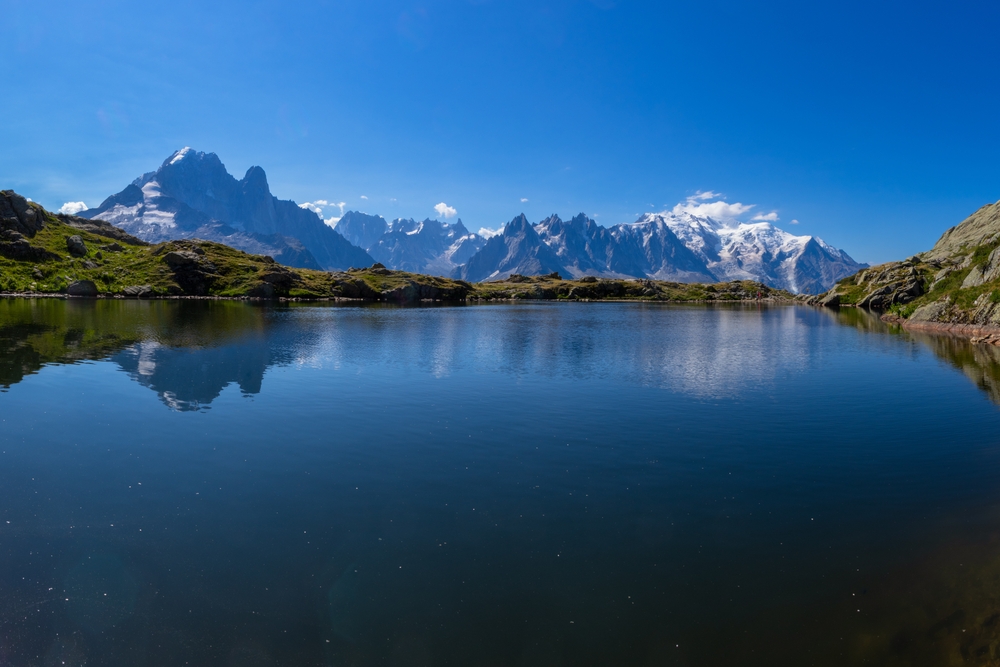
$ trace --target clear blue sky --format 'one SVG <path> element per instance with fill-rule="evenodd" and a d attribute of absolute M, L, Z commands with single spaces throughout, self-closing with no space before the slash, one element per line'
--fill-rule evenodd
<path fill-rule="evenodd" d="M 300 201 L 323 199 L 389 217 L 434 217 L 433 205 L 446 201 L 471 228 L 496 226 L 524 211 L 532 221 L 556 211 L 565 217 L 584 210 L 604 225 L 633 220 L 639 212 L 665 209 L 700 190 L 714 190 L 763 212 L 778 210 L 781 228 L 820 236 L 866 262 L 886 261 L 928 248 L 943 231 L 983 204 L 1000 199 L 1000 4 L 993 2 L 641 2 L 629 0 L 246 2 L 67 2 L 0 0 L 3 20 L 0 187 L 15 189 L 51 208 L 80 199 L 93 206 L 184 145 L 216 153 L 238 178 L 253 164 L 264 166 L 275 195 Z"/>

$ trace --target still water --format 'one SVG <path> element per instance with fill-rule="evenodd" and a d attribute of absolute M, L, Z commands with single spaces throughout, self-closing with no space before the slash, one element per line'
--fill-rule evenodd
<path fill-rule="evenodd" d="M 798 307 L 699 307 L 591 303 L 409 308 L 309 306 L 262 307 L 230 302 L 4 301 L 0 301 L 0 665 L 460 665 L 464 666 L 990 664 L 1000 656 L 1000 359 L 995 348 L 892 330 L 860 310 L 834 312 Z"/>

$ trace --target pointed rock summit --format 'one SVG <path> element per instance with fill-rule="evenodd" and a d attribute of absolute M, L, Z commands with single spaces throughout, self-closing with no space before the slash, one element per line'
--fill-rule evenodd
<path fill-rule="evenodd" d="M 288 200 L 280 200 L 271 194 L 264 170 L 258 166 L 251 167 L 240 181 L 230 175 L 216 154 L 199 152 L 186 147 L 169 156 L 156 171 L 145 174 L 117 194 L 106 199 L 100 206 L 80 213 L 80 217 L 105 220 L 144 240 L 151 242 L 188 238 L 199 238 L 221 242 L 244 251 L 273 256 L 278 262 L 301 268 L 343 269 L 373 264 L 372 258 L 323 222 L 320 217 Z"/>
<path fill-rule="evenodd" d="M 457 277 L 473 282 L 502 279 L 516 273 L 524 275 L 541 275 L 564 270 L 557 253 L 545 243 L 523 213 L 506 224 L 501 234 L 492 237 L 485 244 L 467 263 L 456 272 Z"/>

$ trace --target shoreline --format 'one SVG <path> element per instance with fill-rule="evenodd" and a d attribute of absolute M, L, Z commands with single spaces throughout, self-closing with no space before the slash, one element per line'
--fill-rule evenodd
<path fill-rule="evenodd" d="M 973 343 L 988 344 L 1000 346 L 1000 327 L 984 325 L 932 322 L 913 322 L 887 313 L 879 317 L 884 322 L 901 326 L 904 330 L 942 335 L 949 335 L 954 337 L 968 339 Z"/>
<path fill-rule="evenodd" d="M 96 296 L 82 296 L 63 293 L 17 292 L 0 292 L 0 299 L 54 299 L 87 301 L 110 300 L 143 301 L 179 301 L 194 300 L 217 301 L 246 301 L 258 303 L 289 302 L 311 303 L 315 302 L 360 303 L 421 304 L 514 303 L 536 302 L 589 303 L 611 302 L 618 303 L 704 304 L 737 304 L 803 305 L 798 300 L 766 298 L 760 299 L 693 299 L 689 300 L 675 299 L 636 298 L 630 299 L 610 298 L 487 298 L 467 297 L 463 299 L 448 300 L 444 299 L 422 299 L 415 301 L 403 301 L 395 299 L 374 299 L 339 297 L 264 297 L 242 296 L 192 295 L 167 295 L 133 296 L 118 294 L 100 294 Z"/>

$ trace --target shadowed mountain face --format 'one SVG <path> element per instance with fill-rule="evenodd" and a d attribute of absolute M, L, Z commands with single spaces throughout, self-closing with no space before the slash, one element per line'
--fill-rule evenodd
<path fill-rule="evenodd" d="M 146 241 L 155 242 L 186 238 L 199 238 L 221 242 L 247 252 L 272 255 L 279 263 L 302 268 L 337 269 L 371 265 L 371 257 L 328 226 L 318 215 L 287 200 L 279 200 L 270 193 L 265 173 L 260 167 L 251 167 L 242 180 L 236 180 L 214 153 L 204 153 L 185 148 L 172 155 L 156 171 L 144 174 L 119 193 L 108 198 L 99 207 L 82 212 L 82 217 L 107 221 Z"/>

